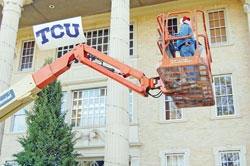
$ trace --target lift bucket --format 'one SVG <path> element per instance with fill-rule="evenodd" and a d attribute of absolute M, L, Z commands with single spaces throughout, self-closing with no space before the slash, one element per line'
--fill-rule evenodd
<path fill-rule="evenodd" d="M 162 54 L 163 58 L 160 63 L 157 69 L 160 79 L 161 86 L 160 86 L 163 93 L 168 96 L 172 96 L 174 102 L 178 108 L 194 107 L 201 106 L 210 106 L 214 105 L 214 97 L 212 85 L 213 80 L 211 72 L 211 68 L 210 63 L 212 62 L 205 24 L 205 19 L 204 12 L 200 10 L 195 10 L 195 22 L 193 25 L 193 14 L 191 11 L 175 12 L 168 14 L 167 18 L 162 14 L 157 17 L 157 20 L 159 24 L 158 30 L 160 37 L 157 43 Z M 168 18 L 172 15 L 177 15 L 179 14 L 190 14 L 191 20 L 191 27 L 195 26 L 196 31 L 195 46 L 196 48 L 194 56 L 184 57 L 176 56 L 173 41 L 188 38 L 192 37 L 194 33 L 193 27 L 192 32 L 189 36 L 179 37 L 173 37 L 170 33 L 168 27 Z M 197 25 L 197 12 L 202 14 L 204 29 L 204 33 L 199 33 Z M 199 38 L 203 39 L 202 43 L 205 50 L 205 55 L 201 53 L 199 49 L 200 43 Z"/>
<path fill-rule="evenodd" d="M 182 58 L 172 58 L 167 61 L 163 62 L 157 70 L 161 80 L 161 89 L 164 94 L 172 97 L 177 107 L 182 108 L 188 107 L 205 106 L 209 106 L 214 105 L 214 101 L 211 78 L 207 64 L 204 62 L 203 58 L 189 57 L 184 57 Z"/>

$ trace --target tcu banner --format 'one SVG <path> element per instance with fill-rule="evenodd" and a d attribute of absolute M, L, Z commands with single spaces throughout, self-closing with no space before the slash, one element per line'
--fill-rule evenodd
<path fill-rule="evenodd" d="M 37 44 L 41 50 L 48 49 L 56 48 L 68 45 L 74 45 L 74 44 L 86 42 L 86 39 L 83 32 L 81 17 L 77 17 L 51 22 L 32 26 L 35 38 Z"/>

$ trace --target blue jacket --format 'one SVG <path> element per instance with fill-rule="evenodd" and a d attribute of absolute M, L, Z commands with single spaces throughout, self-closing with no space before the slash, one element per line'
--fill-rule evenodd
<path fill-rule="evenodd" d="M 190 26 L 186 24 L 185 24 L 181 26 L 180 31 L 179 33 L 174 36 L 174 37 L 178 37 L 189 36 L 192 32 L 192 30 Z M 192 36 L 189 38 L 177 40 L 177 47 L 178 51 L 180 49 L 179 47 L 183 45 L 185 42 L 194 43 L 194 36 Z"/>

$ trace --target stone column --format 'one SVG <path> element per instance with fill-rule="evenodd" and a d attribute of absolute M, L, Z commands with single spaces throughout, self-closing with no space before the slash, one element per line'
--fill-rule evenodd
<path fill-rule="evenodd" d="M 10 87 L 12 71 L 12 67 L 15 50 L 17 34 L 18 30 L 19 19 L 21 15 L 21 8 L 23 5 L 23 0 L 3 0 L 2 20 L 1 24 L 0 35 L 0 84 L 0 93 Z M 0 123 L 0 149 L 1 149 L 4 127 L 4 122 Z"/>
<path fill-rule="evenodd" d="M 106 137 L 105 142 L 105 166 L 129 166 L 129 143 L 128 139 L 129 111 L 129 101 L 128 103 L 129 96 L 128 94 L 129 90 L 124 86 L 120 84 L 113 80 L 109 79 L 107 87 L 107 108 L 106 112 L 107 118 Z M 122 62 L 129 57 L 129 0 L 112 0 L 111 14 L 110 35 L 110 41 L 109 56 L 110 56 Z"/>

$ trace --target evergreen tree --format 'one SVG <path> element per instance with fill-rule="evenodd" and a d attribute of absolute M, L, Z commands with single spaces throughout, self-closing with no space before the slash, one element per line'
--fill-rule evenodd
<path fill-rule="evenodd" d="M 65 118 L 65 114 L 62 114 L 61 109 L 61 104 L 62 92 L 60 83 L 56 80 L 42 90 L 38 99 L 36 99 L 32 112 L 26 112 L 27 135 L 23 137 L 18 140 L 22 146 L 24 150 L 14 155 L 18 164 L 28 166 L 63 166 L 68 165 L 70 166 L 75 165 L 75 158 L 79 155 L 73 152 L 74 141 L 72 141 L 73 137 L 72 128 L 64 122 Z"/>

